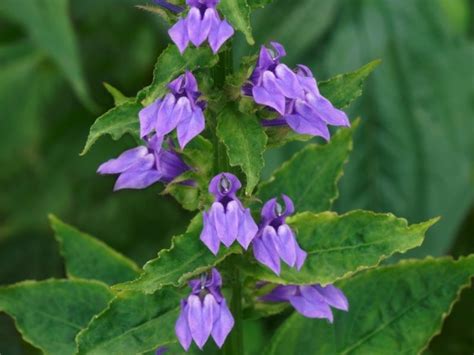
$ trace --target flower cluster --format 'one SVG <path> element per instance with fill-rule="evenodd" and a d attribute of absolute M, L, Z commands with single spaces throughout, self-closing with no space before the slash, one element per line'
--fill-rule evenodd
<path fill-rule="evenodd" d="M 280 63 L 280 59 L 287 55 L 284 48 L 280 43 L 272 42 L 273 50 L 262 46 L 257 64 L 247 83 L 242 87 L 243 95 L 252 96 L 256 103 L 263 105 L 277 112 L 281 117 L 274 120 L 264 120 L 263 124 L 267 126 L 288 125 L 297 133 L 323 137 L 324 139 L 329 140 L 330 136 L 328 125 L 339 126 L 349 126 L 350 122 L 346 114 L 342 111 L 337 109 L 324 97 L 320 93 L 315 79 L 310 69 L 303 65 L 299 65 L 295 71 L 291 70 L 287 65 Z"/>
<path fill-rule="evenodd" d="M 190 10 L 185 18 L 181 18 L 169 31 L 169 35 L 180 51 L 183 54 L 190 42 L 197 47 L 201 45 L 207 40 L 214 53 L 217 53 L 223 44 L 234 34 L 234 28 L 224 19 L 222 21 L 216 8 L 220 0 L 187 0 L 186 3 L 190 6 Z"/>
<path fill-rule="evenodd" d="M 221 292 L 222 280 L 220 273 L 214 268 L 209 275 L 204 275 L 199 279 L 190 280 L 189 285 L 192 289 L 190 294 L 181 304 L 181 311 L 175 327 L 176 334 L 180 343 L 187 352 L 193 340 L 201 350 L 211 335 L 218 347 L 222 347 L 227 336 L 231 330 L 234 324 L 234 319 Z"/>

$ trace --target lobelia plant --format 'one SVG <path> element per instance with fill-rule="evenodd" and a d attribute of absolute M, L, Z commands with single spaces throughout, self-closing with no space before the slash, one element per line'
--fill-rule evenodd
<path fill-rule="evenodd" d="M 462 288 L 468 286 L 474 273 L 474 255 L 456 261 L 446 258 L 404 261 L 394 265 L 378 266 L 390 256 L 419 246 L 436 219 L 411 226 L 393 215 L 357 210 L 341 215 L 329 211 L 338 194 L 336 186 L 352 147 L 352 136 L 358 121 L 352 123 L 342 110 L 360 95 L 363 82 L 379 62 L 372 62 L 359 70 L 317 83 L 310 68 L 300 64 L 294 71 L 280 61 L 285 57 L 285 48 L 277 42 L 261 47 L 258 55 L 241 60 L 241 68 L 234 71 L 232 45 L 234 30 L 242 31 L 250 45 L 254 44 L 249 23 L 250 11 L 266 2 L 251 0 L 193 0 L 168 2 L 159 0 L 155 11 L 173 23 L 169 31 L 173 43 L 158 58 L 152 83 L 130 99 L 113 89 L 116 106 L 98 118 L 92 126 L 83 155 L 101 135 L 109 134 L 116 140 L 129 133 L 142 143 L 99 166 L 98 173 L 118 175 L 114 189 L 144 189 L 156 183 L 164 184 L 163 193 L 171 195 L 188 210 L 197 212 L 185 233 L 174 238 L 171 246 L 141 268 L 104 244 L 50 216 L 50 220 L 65 260 L 67 279 L 20 283 L 0 289 L 0 309 L 11 315 L 24 339 L 47 354 L 121 354 L 202 352 L 245 355 L 244 322 L 289 311 L 289 304 L 296 312 L 288 316 L 262 350 L 266 354 L 421 353 L 438 330 Z M 264 152 L 293 140 L 306 140 L 318 136 L 326 143 L 309 143 L 266 181 L 260 181 Z M 331 138 L 329 126 L 341 127 Z"/>

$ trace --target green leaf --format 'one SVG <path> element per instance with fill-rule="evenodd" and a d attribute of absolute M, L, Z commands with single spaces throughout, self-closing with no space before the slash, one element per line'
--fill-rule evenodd
<path fill-rule="evenodd" d="M 274 0 L 249 0 L 248 2 L 249 6 L 253 9 L 260 8 L 262 8 L 271 3 Z"/>
<path fill-rule="evenodd" d="M 327 98 L 336 107 L 342 109 L 347 107 L 357 98 L 362 95 L 362 87 L 368 77 L 381 62 L 381 60 L 374 60 L 355 71 L 348 73 L 336 76 L 326 81 L 323 81 L 318 84 L 321 94 Z"/>
<path fill-rule="evenodd" d="M 0 288 L 0 311 L 4 311 L 14 319 L 16 327 L 22 335 L 24 340 L 42 350 L 45 354 L 54 355 L 72 355 L 76 353 L 75 336 L 81 329 L 85 328 L 93 316 L 103 310 L 112 298 L 112 294 L 104 284 L 95 281 L 79 280 L 49 280 L 38 282 L 28 281 Z"/>
<path fill-rule="evenodd" d="M 211 268 L 224 260 L 227 256 L 241 252 L 241 248 L 235 245 L 230 248 L 221 248 L 217 256 L 214 256 L 199 238 L 202 228 L 202 215 L 198 214 L 192 221 L 186 232 L 182 235 L 173 238 L 171 248 L 163 250 L 158 253 L 158 257 L 147 262 L 144 267 L 144 271 L 140 278 L 134 281 L 114 286 L 117 290 L 131 290 L 140 291 L 146 293 L 152 293 L 167 285 L 179 286 L 183 285 L 187 280 Z"/>
<path fill-rule="evenodd" d="M 350 312 L 335 311 L 334 325 L 322 320 L 305 318 L 296 313 L 289 318 L 278 330 L 265 354 L 368 354 L 420 354 L 425 350 L 431 338 L 440 332 L 443 321 L 457 299 L 462 288 L 469 286 L 474 275 L 474 255 L 455 261 L 448 258 L 417 260 L 411 260 L 394 265 L 366 271 L 340 284 L 350 303 Z"/>
<path fill-rule="evenodd" d="M 108 134 L 115 140 L 120 139 L 124 134 L 128 133 L 138 137 L 139 133 L 139 121 L 138 114 L 142 107 L 141 105 L 135 102 L 128 102 L 111 109 L 98 118 L 91 127 L 86 143 L 80 155 L 85 155 L 96 141 L 103 135 Z"/>
<path fill-rule="evenodd" d="M 228 20 L 235 29 L 241 31 L 245 36 L 248 44 L 253 45 L 256 43 L 253 37 L 252 32 L 250 21 L 250 16 L 251 10 L 249 5 L 246 0 L 222 0 L 219 5 L 219 9 L 227 20 Z"/>
<path fill-rule="evenodd" d="M 55 233 L 55 237 L 60 245 L 61 253 L 65 260 L 67 276 L 71 278 L 94 279 L 105 283 L 111 285 L 121 282 L 125 282 L 134 279 L 140 274 L 140 270 L 134 262 L 115 251 L 102 242 L 64 223 L 51 214 L 49 218 L 52 227 Z"/>
<path fill-rule="evenodd" d="M 3 0 L 0 5 L 0 14 L 4 14 L 22 26 L 36 47 L 48 56 L 59 68 L 62 73 L 68 80 L 83 103 L 89 106 L 94 105 L 89 95 L 81 66 L 76 37 L 72 25 L 69 12 L 69 0 L 47 0 L 27 1 Z"/>
<path fill-rule="evenodd" d="M 211 51 L 208 47 L 196 48 L 188 48 L 182 56 L 175 45 L 169 45 L 161 54 L 158 58 L 154 68 L 152 84 L 141 90 L 137 95 L 138 100 L 145 106 L 148 106 L 158 98 L 165 94 L 167 84 L 174 79 L 185 72 L 185 70 L 194 71 L 201 68 L 212 68 L 218 61 L 218 56 L 213 55 Z"/>
<path fill-rule="evenodd" d="M 425 231 L 435 223 L 437 219 L 414 225 L 408 226 L 406 220 L 397 218 L 391 214 L 380 214 L 364 211 L 353 211 L 343 215 L 327 212 L 318 214 L 302 213 L 288 219 L 289 223 L 296 233 L 299 244 L 308 254 L 305 264 L 300 271 L 288 267 L 282 262 L 282 271 L 280 276 L 275 275 L 271 270 L 253 261 L 244 266 L 247 273 L 260 280 L 284 284 L 330 284 L 339 279 L 346 278 L 358 271 L 376 266 L 383 260 L 397 252 L 401 253 L 418 246 L 423 242 Z"/>
<path fill-rule="evenodd" d="M 343 167 L 352 148 L 352 137 L 353 129 L 341 129 L 332 138 L 329 143 L 322 145 L 310 144 L 296 154 L 275 171 L 270 179 L 259 186 L 258 196 L 263 202 L 286 193 L 295 203 L 296 211 L 304 211 L 321 212 L 330 209 L 334 200 L 338 197 L 337 184 L 343 173 Z"/>
<path fill-rule="evenodd" d="M 103 84 L 105 88 L 110 94 L 113 97 L 115 106 L 119 106 L 130 101 L 132 101 L 135 99 L 127 97 L 119 90 L 106 82 L 103 83 Z"/>
<path fill-rule="evenodd" d="M 87 328 L 78 335 L 77 342 L 79 350 L 78 354 L 98 355 L 103 354 L 135 354 L 155 350 L 160 347 L 177 341 L 174 329 L 178 316 L 181 294 L 174 289 L 167 287 L 153 294 L 146 294 L 139 292 L 126 292 L 118 294 L 106 310 L 94 318 Z"/>
<path fill-rule="evenodd" d="M 227 107 L 218 117 L 217 135 L 226 147 L 230 165 L 233 166 L 240 166 L 247 177 L 246 194 L 250 195 L 255 187 L 259 182 L 261 171 L 264 165 L 263 154 L 265 150 L 267 141 L 267 137 L 256 116 L 245 114 L 235 110 L 233 107 Z"/>

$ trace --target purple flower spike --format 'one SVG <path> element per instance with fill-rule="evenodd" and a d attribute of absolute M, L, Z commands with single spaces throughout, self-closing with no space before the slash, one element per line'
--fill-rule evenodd
<path fill-rule="evenodd" d="M 155 135 L 150 138 L 145 140 L 146 145 L 127 150 L 116 159 L 112 159 L 100 165 L 97 172 L 102 175 L 109 174 L 119 174 L 113 191 L 124 189 L 144 189 L 159 181 L 167 183 L 173 180 L 177 177 L 190 169 L 183 161 L 172 145 L 171 141 L 168 142 L 168 148 L 162 148 L 163 139 Z"/>
<path fill-rule="evenodd" d="M 169 93 L 164 98 L 160 98 L 150 105 L 141 110 L 139 114 L 141 131 L 140 133 L 142 138 L 155 131 L 158 136 L 163 137 L 175 129 L 177 129 L 178 142 L 182 150 L 194 138 L 201 133 L 205 127 L 205 120 L 203 112 L 207 104 L 203 101 L 199 101 L 201 94 L 198 89 L 197 81 L 190 71 L 185 71 L 187 72 L 168 84 Z"/>
<path fill-rule="evenodd" d="M 190 280 L 189 285 L 192 290 L 188 298 L 181 301 L 181 312 L 175 326 L 175 331 L 179 341 L 185 350 L 188 350 L 193 340 L 201 350 L 211 335 L 214 340 L 220 349 L 221 348 L 227 336 L 233 327 L 234 323 L 234 319 L 221 292 L 222 281 L 221 276 L 216 269 L 212 269 L 210 275 L 204 275 L 199 279 Z"/>
<path fill-rule="evenodd" d="M 262 46 L 257 64 L 247 83 L 242 88 L 242 94 L 254 97 L 255 102 L 265 106 L 279 114 L 280 118 L 273 120 L 264 120 L 262 125 L 267 126 L 289 125 L 296 133 L 322 137 L 328 141 L 331 136 L 327 125 L 340 126 L 350 126 L 350 122 L 346 114 L 332 105 L 330 101 L 323 97 L 320 93 L 315 79 L 310 69 L 302 64 L 294 71 L 284 64 L 280 63 L 280 59 L 287 54 L 282 45 L 272 41 L 274 51 Z"/>
<path fill-rule="evenodd" d="M 212 179 L 209 186 L 209 192 L 214 195 L 215 201 L 210 209 L 203 214 L 203 229 L 200 238 L 207 247 L 217 256 L 221 242 L 228 248 L 236 241 L 246 250 L 258 231 L 258 227 L 252 217 L 249 209 L 245 209 L 240 201 L 236 196 L 236 192 L 241 188 L 241 184 L 237 177 L 229 173 L 221 173 Z"/>
<path fill-rule="evenodd" d="M 344 311 L 348 311 L 349 305 L 347 298 L 341 290 L 332 285 L 329 285 L 324 287 L 318 284 L 313 285 L 303 286 L 290 285 L 286 286 L 282 285 L 277 286 L 268 294 L 261 298 L 262 301 L 277 302 L 289 302 L 301 314 L 306 317 L 313 318 L 327 318 L 332 324 L 333 318 L 331 307 L 339 309 Z"/>
<path fill-rule="evenodd" d="M 183 54 L 190 42 L 197 47 L 201 46 L 207 39 L 215 55 L 220 48 L 234 33 L 232 26 L 224 19 L 222 21 L 216 8 L 220 0 L 187 0 L 190 9 L 186 17 L 181 19 L 169 30 L 169 34 L 174 43 L 178 46 L 179 51 Z"/>
<path fill-rule="evenodd" d="M 300 270 L 304 263 L 307 253 L 301 249 L 297 242 L 293 231 L 285 222 L 286 218 L 294 212 L 294 206 L 292 201 L 287 195 L 281 195 L 285 204 L 285 209 L 278 203 L 276 198 L 269 200 L 264 206 L 262 210 L 262 221 L 259 227 L 259 231 L 253 242 L 253 250 L 255 258 L 261 263 L 267 266 L 279 276 L 281 270 L 280 260 L 282 260 L 291 267 L 294 267 Z"/>

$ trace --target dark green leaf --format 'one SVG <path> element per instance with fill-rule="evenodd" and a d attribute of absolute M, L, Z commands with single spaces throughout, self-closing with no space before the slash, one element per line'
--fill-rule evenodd
<path fill-rule="evenodd" d="M 124 134 L 128 133 L 134 136 L 139 136 L 139 121 L 138 114 L 142 107 L 141 105 L 135 102 L 128 102 L 111 109 L 98 118 L 92 126 L 91 126 L 88 138 L 81 154 L 82 155 L 86 154 L 97 140 L 103 135 L 108 134 L 115 140 L 120 139 Z"/>
<path fill-rule="evenodd" d="M 241 248 L 235 245 L 230 248 L 221 248 L 217 257 L 212 254 L 199 238 L 202 228 L 202 215 L 198 214 L 192 221 L 186 233 L 173 238 L 171 248 L 159 251 L 157 258 L 147 262 L 144 267 L 144 272 L 138 280 L 114 286 L 119 290 L 134 290 L 146 293 L 152 293 L 168 285 L 181 286 L 189 279 L 207 270 L 221 262 L 229 255 L 241 252 Z"/>
<path fill-rule="evenodd" d="M 115 251 L 102 242 L 64 223 L 51 214 L 50 219 L 51 225 L 55 233 L 55 236 L 60 245 L 61 253 L 65 260 L 67 276 L 71 278 L 94 279 L 105 283 L 111 285 L 121 282 L 125 282 L 134 279 L 140 274 L 140 270 L 134 262 Z"/>
<path fill-rule="evenodd" d="M 319 87 L 321 94 L 327 98 L 336 107 L 342 109 L 347 107 L 357 98 L 362 95 L 362 87 L 368 77 L 381 62 L 380 60 L 375 60 L 355 71 L 337 76 L 325 81 L 319 83 Z"/>
<path fill-rule="evenodd" d="M 249 5 L 246 0 L 225 0 L 220 2 L 219 9 L 227 20 L 228 20 L 235 29 L 241 31 L 245 36 L 248 44 L 253 45 L 256 43 L 253 37 L 252 32 L 250 21 L 250 16 L 251 10 Z"/>
<path fill-rule="evenodd" d="M 271 3 L 274 0 L 249 0 L 248 2 L 249 6 L 253 9 L 260 8 L 262 8 Z"/>
<path fill-rule="evenodd" d="M 279 168 L 268 181 L 262 183 L 258 190 L 258 196 L 263 202 L 286 193 L 293 201 L 297 211 L 304 211 L 321 212 L 330 209 L 334 200 L 338 197 L 337 184 L 343 173 L 343 167 L 352 148 L 352 129 L 341 129 L 327 144 L 321 145 L 312 144 L 307 146 Z"/>
<path fill-rule="evenodd" d="M 14 319 L 17 328 L 22 335 L 24 340 L 42 350 L 45 354 L 72 355 L 76 353 L 75 336 L 81 329 L 85 328 L 93 316 L 103 310 L 112 298 L 112 294 L 104 284 L 95 281 L 77 280 L 49 280 L 40 282 L 28 281 L 5 287 L 0 288 L 0 311 L 4 311 Z"/>
<path fill-rule="evenodd" d="M 264 165 L 263 154 L 265 150 L 267 141 L 267 137 L 256 116 L 245 114 L 235 110 L 233 107 L 227 107 L 218 117 L 217 135 L 226 147 L 230 165 L 233 166 L 240 166 L 245 174 L 247 178 L 246 194 L 250 195 L 255 187 L 259 182 L 261 171 Z"/>
<path fill-rule="evenodd" d="M 271 270 L 252 261 L 245 266 L 246 271 L 255 278 L 259 280 L 285 284 L 313 284 L 317 283 L 326 284 L 332 283 L 339 279 L 348 277 L 358 271 L 376 266 L 383 260 L 397 252 L 402 253 L 422 244 L 425 232 L 438 220 L 434 219 L 420 224 L 408 226 L 407 221 L 403 219 L 399 219 L 390 214 L 380 214 L 364 211 L 354 211 L 344 215 L 328 212 L 318 214 L 302 213 L 288 219 L 288 223 L 293 227 L 300 245 L 308 254 L 305 264 L 300 271 L 282 265 L 282 271 L 280 276 L 275 275 Z"/>
<path fill-rule="evenodd" d="M 271 344 L 267 349 L 266 354 L 393 354 L 420 354 L 427 346 L 431 338 L 441 330 L 442 323 L 456 301 L 462 288 L 470 285 L 470 280 L 474 275 L 474 257 L 472 256 L 455 261 L 448 258 L 417 260 L 412 260 L 395 265 L 366 271 L 340 284 L 350 303 L 350 312 L 335 311 L 334 325 L 322 320 L 305 318 L 296 313 L 283 324 L 273 338 Z"/>
<path fill-rule="evenodd" d="M 113 97 L 115 106 L 119 106 L 125 103 L 130 101 L 134 101 L 134 99 L 132 98 L 126 97 L 121 91 L 109 84 L 105 82 L 103 84 L 105 88 L 110 94 Z"/>
<path fill-rule="evenodd" d="M 208 47 L 196 48 L 188 48 L 182 56 L 175 45 L 169 45 L 161 54 L 157 60 L 153 74 L 153 80 L 151 84 L 139 92 L 137 96 L 139 101 L 146 107 L 166 92 L 166 85 L 171 81 L 183 73 L 187 70 L 194 71 L 201 68 L 209 68 L 214 66 L 218 60 L 218 56 L 214 56 Z"/>

